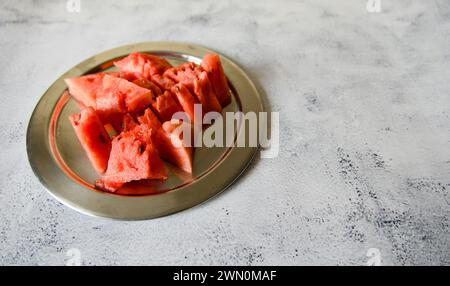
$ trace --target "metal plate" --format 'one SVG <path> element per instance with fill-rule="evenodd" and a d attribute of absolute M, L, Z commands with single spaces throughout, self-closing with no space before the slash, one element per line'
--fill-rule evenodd
<path fill-rule="evenodd" d="M 32 169 L 41 182 L 53 196 L 66 205 L 83 213 L 95 216 L 129 220 L 154 218 L 174 213 L 194 206 L 201 203 L 222 191 L 234 181 L 244 170 L 256 152 L 257 147 L 200 147 L 195 149 L 193 175 L 188 175 L 168 164 L 169 178 L 166 182 L 150 182 L 130 184 L 118 193 L 114 194 L 99 191 L 94 188 L 93 183 L 98 176 L 91 166 L 68 120 L 68 115 L 79 111 L 74 102 L 68 95 L 64 79 L 65 78 L 113 69 L 112 62 L 133 52 L 142 52 L 155 54 L 163 57 L 176 65 L 186 61 L 200 62 L 204 54 L 214 52 L 206 48 L 195 45 L 172 42 L 148 42 L 124 46 L 101 53 L 82 62 L 64 74 L 52 84 L 37 104 L 29 122 L 27 134 L 27 152 Z M 261 99 L 254 85 L 244 71 L 230 60 L 221 55 L 222 63 L 232 91 L 232 103 L 222 112 L 259 112 L 263 110 Z M 248 137 L 248 128 L 243 128 L 242 121 L 236 129 L 234 141 L 240 136 Z"/>

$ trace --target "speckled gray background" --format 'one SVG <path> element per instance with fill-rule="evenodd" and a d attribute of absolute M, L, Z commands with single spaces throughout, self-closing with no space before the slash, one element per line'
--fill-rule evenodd
<path fill-rule="evenodd" d="M 64 265 L 68 259 L 67 251 L 72 248 L 80 249 L 82 262 L 87 265 L 144 264 L 238 264 L 243 265 L 278 264 L 365 265 L 369 248 L 379 248 L 383 265 L 450 264 L 450 94 L 450 2 L 446 0 L 430 1 L 381 1 L 382 13 L 367 13 L 365 0 L 339 1 L 195 1 L 169 1 L 141 3 L 134 1 L 82 1 L 81 13 L 67 13 L 65 0 L 43 1 L 2 1 L 0 12 L 0 151 L 0 264 Z M 265 92 L 270 109 L 281 112 L 280 155 L 274 159 L 256 159 L 244 176 L 226 192 L 203 205 L 165 218 L 138 222 L 120 222 L 88 217 L 65 207 L 53 199 L 38 182 L 28 165 L 25 147 L 25 135 L 27 123 L 35 104 L 46 89 L 58 76 L 82 60 L 100 52 L 120 45 L 151 40 L 172 40 L 198 43 L 220 51 L 240 63 Z"/>

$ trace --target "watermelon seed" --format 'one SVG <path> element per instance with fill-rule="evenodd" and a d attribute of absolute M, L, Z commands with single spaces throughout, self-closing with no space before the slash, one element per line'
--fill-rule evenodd
<path fill-rule="evenodd" d="M 100 134 L 99 136 L 100 140 L 103 144 L 106 144 L 106 140 L 103 135 L 104 134 Z"/>

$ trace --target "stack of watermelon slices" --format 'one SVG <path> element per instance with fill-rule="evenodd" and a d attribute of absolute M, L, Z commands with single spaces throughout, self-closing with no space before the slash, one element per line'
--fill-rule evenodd
<path fill-rule="evenodd" d="M 142 180 L 165 180 L 168 176 L 163 161 L 167 161 L 188 173 L 192 173 L 192 164 L 194 151 L 192 147 L 183 145 L 183 136 L 174 130 L 180 127 L 194 128 L 192 126 L 179 126 L 189 124 L 194 121 L 194 104 L 202 104 L 203 113 L 211 111 L 221 112 L 223 108 L 231 102 L 229 87 L 218 54 L 205 54 L 200 66 L 190 62 L 174 67 L 165 59 L 152 55 L 140 53 L 131 53 L 114 64 L 120 71 L 91 74 L 79 77 L 65 79 L 69 92 L 80 108 L 80 113 L 71 115 L 69 119 L 92 165 L 101 177 L 96 183 L 97 188 L 114 193 L 128 182 Z M 175 112 L 185 112 L 190 121 L 171 120 Z"/>

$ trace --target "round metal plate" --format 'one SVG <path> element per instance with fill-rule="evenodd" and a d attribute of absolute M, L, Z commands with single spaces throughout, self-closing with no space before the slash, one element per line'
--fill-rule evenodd
<path fill-rule="evenodd" d="M 78 112 L 78 108 L 68 94 L 64 79 L 70 77 L 114 69 L 112 62 L 133 52 L 142 52 L 160 55 L 176 65 L 186 61 L 200 62 L 204 54 L 214 52 L 206 48 L 195 45 L 172 42 L 147 42 L 124 46 L 101 53 L 82 62 L 64 74 L 52 84 L 39 101 L 30 119 L 27 132 L 27 152 L 32 169 L 41 182 L 53 196 L 66 205 L 86 214 L 110 218 L 131 220 L 154 218 L 174 213 L 194 206 L 203 202 L 222 191 L 228 186 L 243 172 L 256 152 L 257 147 L 199 147 L 195 149 L 193 175 L 188 175 L 168 164 L 169 179 L 164 182 L 131 183 L 115 194 L 97 191 L 92 184 L 98 177 L 92 168 L 77 139 L 68 119 L 69 115 Z M 225 108 L 223 112 L 261 112 L 263 108 L 261 99 L 254 85 L 244 71 L 229 59 L 221 55 L 222 63 L 232 91 L 233 99 L 231 104 Z M 235 127 L 234 140 L 241 136 L 248 138 L 249 129 L 241 122 Z"/>

